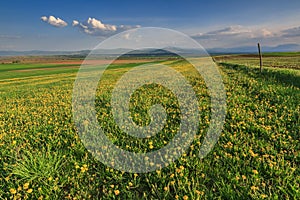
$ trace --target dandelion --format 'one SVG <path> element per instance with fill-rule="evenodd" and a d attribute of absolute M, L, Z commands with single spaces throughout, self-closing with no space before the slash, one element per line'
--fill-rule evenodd
<path fill-rule="evenodd" d="M 267 198 L 268 196 L 266 194 L 262 194 L 259 196 L 263 199 Z"/>
<path fill-rule="evenodd" d="M 184 195 L 183 198 L 183 200 L 188 200 L 188 196 L 186 195 Z"/>
<path fill-rule="evenodd" d="M 24 190 L 28 189 L 29 185 L 28 181 L 27 183 L 24 184 L 23 187 Z"/>
<path fill-rule="evenodd" d="M 255 153 L 254 153 L 251 148 L 249 151 L 249 152 L 252 157 L 257 157 L 259 155 Z"/>
<path fill-rule="evenodd" d="M 32 193 L 33 189 L 29 189 L 28 188 L 27 193 Z"/>
<path fill-rule="evenodd" d="M 255 191 L 258 190 L 258 187 L 254 186 L 251 186 L 251 190 Z"/>
<path fill-rule="evenodd" d="M 115 190 L 114 193 L 115 195 L 119 195 L 120 193 L 120 191 L 119 190 Z"/>
<path fill-rule="evenodd" d="M 85 164 L 80 168 L 82 173 L 86 172 L 88 169 L 87 165 Z"/>
<path fill-rule="evenodd" d="M 16 189 L 12 188 L 9 190 L 11 194 L 16 194 L 17 190 L 16 192 Z"/>
<path fill-rule="evenodd" d="M 253 170 L 252 171 L 254 174 L 258 174 L 258 171 L 257 170 Z"/>

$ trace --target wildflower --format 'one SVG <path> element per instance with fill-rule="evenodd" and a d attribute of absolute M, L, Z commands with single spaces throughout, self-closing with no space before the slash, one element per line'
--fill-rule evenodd
<path fill-rule="evenodd" d="M 258 190 L 258 187 L 254 186 L 251 186 L 251 190 L 255 190 L 253 191 Z"/>
<path fill-rule="evenodd" d="M 267 198 L 268 196 L 266 194 L 262 194 L 259 196 L 263 199 Z"/>
<path fill-rule="evenodd" d="M 120 191 L 118 190 L 116 190 L 114 191 L 115 195 L 119 195 L 120 193 Z"/>
<path fill-rule="evenodd" d="M 188 196 L 186 195 L 184 195 L 183 198 L 183 200 L 188 200 Z"/>
<path fill-rule="evenodd" d="M 28 188 L 27 193 L 32 193 L 33 189 L 29 189 Z"/>
<path fill-rule="evenodd" d="M 87 165 L 85 164 L 80 168 L 82 173 L 86 172 L 88 169 Z"/>
<path fill-rule="evenodd" d="M 13 188 L 12 188 L 9 190 L 11 194 L 16 194 L 17 191 Z"/>
<path fill-rule="evenodd" d="M 259 155 L 255 153 L 254 153 L 250 148 L 249 152 L 252 157 L 255 157 Z"/>
<path fill-rule="evenodd" d="M 23 187 L 24 190 L 28 189 L 29 185 L 28 181 L 27 183 L 24 184 Z"/>
<path fill-rule="evenodd" d="M 254 174 L 258 174 L 258 171 L 257 170 L 253 170 L 252 171 Z"/>

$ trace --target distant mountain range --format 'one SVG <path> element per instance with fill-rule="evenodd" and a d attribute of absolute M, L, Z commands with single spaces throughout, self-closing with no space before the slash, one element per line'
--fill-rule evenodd
<path fill-rule="evenodd" d="M 209 53 L 253 53 L 258 51 L 257 48 L 257 46 L 240 46 L 242 47 L 224 48 L 213 48 L 208 50 Z M 300 45 L 296 44 L 281 44 L 283 45 L 273 46 L 261 46 L 262 53 L 263 52 L 296 52 L 300 51 Z"/>
<path fill-rule="evenodd" d="M 167 47 L 163 49 L 147 49 L 141 50 L 121 49 L 105 49 L 93 51 L 94 54 L 107 55 L 107 56 L 111 55 L 122 54 L 126 53 L 125 56 L 150 56 L 163 55 L 167 56 L 179 54 L 186 55 L 203 55 L 203 51 L 200 51 L 196 49 L 183 49 L 171 47 Z M 77 57 L 78 56 L 85 56 L 89 54 L 91 50 L 71 51 L 45 51 L 34 50 L 30 51 L 0 51 L 0 56 L 46 56 L 65 55 Z M 240 46 L 242 47 L 224 48 L 215 48 L 207 49 L 208 54 L 224 54 L 253 53 L 257 53 L 257 46 Z M 262 52 L 295 52 L 300 51 L 300 45 L 296 44 L 283 44 L 276 46 L 262 46 Z"/>

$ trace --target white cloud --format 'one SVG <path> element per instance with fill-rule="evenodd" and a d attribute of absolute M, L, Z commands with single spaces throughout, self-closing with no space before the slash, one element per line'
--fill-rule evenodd
<path fill-rule="evenodd" d="M 42 16 L 41 19 L 41 20 L 45 22 L 49 19 L 45 16 Z"/>
<path fill-rule="evenodd" d="M 271 30 L 267 28 L 263 27 L 248 27 L 237 25 L 233 25 L 235 26 L 231 26 L 211 31 L 196 34 L 191 36 L 207 47 L 223 47 L 240 46 L 244 46 L 256 44 L 257 42 L 261 42 L 269 44 L 276 43 L 280 42 L 282 33 L 278 30 Z"/>
<path fill-rule="evenodd" d="M 124 25 L 117 26 L 117 25 L 106 24 L 99 20 L 95 18 L 87 18 L 89 19 L 81 23 L 75 20 L 73 20 L 73 24 L 71 24 L 75 27 L 77 27 L 83 32 L 90 35 L 101 36 L 109 36 L 120 32 L 125 30 L 141 27 L 138 25 L 134 26 Z"/>
<path fill-rule="evenodd" d="M 195 35 L 192 36 L 193 38 L 198 39 L 216 39 L 222 37 L 222 38 L 227 37 L 235 36 L 243 34 L 247 34 L 251 32 L 250 30 L 239 25 L 235 25 L 237 26 L 231 26 L 216 30 L 204 33 L 199 33 Z"/>
<path fill-rule="evenodd" d="M 58 27 L 64 27 L 68 25 L 67 22 L 66 22 L 63 20 L 57 17 L 57 18 L 53 16 L 48 16 L 50 17 L 44 16 L 43 17 L 42 15 L 41 20 L 53 26 Z"/>
<path fill-rule="evenodd" d="M 80 23 L 76 20 L 73 20 L 72 25 L 72 26 L 76 26 Z"/>

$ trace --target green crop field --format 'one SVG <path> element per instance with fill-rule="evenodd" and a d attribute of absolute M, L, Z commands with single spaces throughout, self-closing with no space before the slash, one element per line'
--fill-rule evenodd
<path fill-rule="evenodd" d="M 220 56 L 216 60 L 222 62 L 219 66 L 226 90 L 227 100 L 227 110 L 226 121 L 221 136 L 211 152 L 202 160 L 198 156 L 203 137 L 209 125 L 210 115 L 210 99 L 204 82 L 194 69 L 181 60 L 160 61 L 182 73 L 192 86 L 197 95 L 200 115 L 198 133 L 188 150 L 178 160 L 166 167 L 150 173 L 131 173 L 119 171 L 109 167 L 96 160 L 85 148 L 77 134 L 72 115 L 72 96 L 73 86 L 79 66 L 64 64 L 0 64 L 0 199 L 169 199 L 300 199 L 300 131 L 300 70 L 294 69 L 265 67 L 262 74 L 258 73 L 257 60 L 232 56 L 230 57 Z M 168 89 L 155 85 L 149 85 L 138 90 L 131 98 L 133 120 L 138 124 L 144 125 L 150 122 L 147 111 L 153 102 L 162 104 L 168 109 L 167 126 L 156 136 L 146 139 L 136 139 L 125 135 L 117 128 L 111 113 L 110 104 L 111 91 L 118 78 L 138 64 L 134 63 L 120 64 L 109 67 L 100 83 L 95 102 L 99 123 L 113 143 L 128 151 L 139 152 L 148 152 L 162 147 L 171 140 L 179 126 L 177 101 Z M 299 57 L 288 55 L 274 55 L 265 61 L 266 65 L 273 62 L 286 67 L 292 64 L 291 68 L 299 68 Z M 148 100 L 149 94 L 154 102 Z"/>

